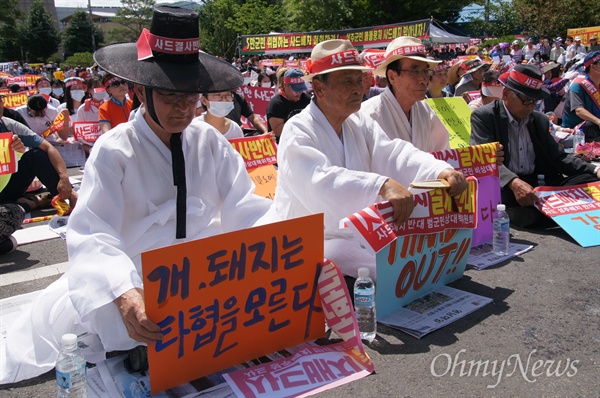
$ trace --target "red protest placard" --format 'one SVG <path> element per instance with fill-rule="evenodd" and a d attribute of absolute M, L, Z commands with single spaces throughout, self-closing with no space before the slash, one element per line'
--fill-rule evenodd
<path fill-rule="evenodd" d="M 100 127 L 99 122 L 75 122 L 71 125 L 73 126 L 74 134 L 75 139 L 84 141 L 88 143 L 93 143 L 102 135 L 102 131 Z"/>
<path fill-rule="evenodd" d="M 324 240 L 322 215 L 314 215 L 175 245 L 143 253 L 142 260 L 146 313 L 161 327 L 164 339 L 148 347 L 150 379 L 153 394 L 178 385 L 272 352 L 323 336 L 325 320 L 318 293 L 318 282 L 323 260 Z"/>
<path fill-rule="evenodd" d="M 13 133 L 9 132 L 0 133 L 0 175 L 11 174 L 16 172 L 18 167 L 18 163 L 16 151 L 13 151 L 11 148 Z"/>
<path fill-rule="evenodd" d="M 499 177 L 499 172 L 496 161 L 497 157 L 498 142 L 494 142 L 479 145 L 433 152 L 432 155 L 437 159 L 445 161 L 451 165 L 455 169 L 463 173 L 465 177 L 472 176 L 479 178 L 487 176 L 494 176 Z"/>
<path fill-rule="evenodd" d="M 267 123 L 266 111 L 269 103 L 277 91 L 273 88 L 268 88 L 249 86 L 243 86 L 239 88 L 240 94 L 246 99 L 256 117 L 260 117 L 265 124 Z M 242 119 L 242 127 L 245 129 L 255 129 L 244 116 Z"/>
<path fill-rule="evenodd" d="M 233 147 L 238 151 L 245 161 L 247 170 L 250 170 L 262 166 L 275 164 L 277 161 L 277 147 L 274 141 L 269 134 L 262 134 L 264 135 L 239 138 L 229 140 Z"/>

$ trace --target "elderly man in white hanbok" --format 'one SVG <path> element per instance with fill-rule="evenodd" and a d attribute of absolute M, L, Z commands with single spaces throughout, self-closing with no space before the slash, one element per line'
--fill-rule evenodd
<path fill-rule="evenodd" d="M 360 112 L 365 115 L 374 119 L 391 139 L 398 138 L 410 142 L 416 147 L 424 151 L 429 152 L 449 149 L 449 133 L 433 109 L 424 101 L 429 81 L 435 67 L 440 61 L 427 59 L 425 47 L 418 38 L 405 36 L 394 39 L 388 46 L 384 55 L 384 62 L 375 69 L 375 74 L 388 78 L 388 85 L 381 95 L 374 97 L 363 103 Z"/>
<path fill-rule="evenodd" d="M 272 202 L 253 194 L 254 188 L 241 158 L 222 135 L 203 122 L 191 124 L 200 92 L 220 92 L 234 89 L 243 83 L 242 75 L 227 63 L 197 50 L 198 32 L 198 14 L 184 9 L 156 7 L 151 30 L 144 32 L 138 44 L 119 44 L 105 47 L 95 52 L 95 60 L 103 69 L 136 83 L 135 90 L 143 105 L 133 121 L 120 125 L 99 139 L 87 162 L 78 205 L 69 219 L 67 238 L 69 254 L 69 269 L 62 277 L 41 293 L 30 312 L 21 317 L 9 330 L 4 352 L 0 356 L 0 382 L 9 383 L 35 376 L 53 368 L 58 355 L 62 334 L 74 332 L 98 335 L 101 345 L 94 356 L 85 357 L 89 361 L 102 360 L 106 351 L 128 350 L 145 343 L 152 343 L 161 338 L 160 327 L 147 317 L 144 306 L 141 264 L 141 252 L 260 224 Z M 174 42 L 197 43 L 194 52 L 162 54 L 161 59 L 152 58 L 162 51 L 153 45 L 155 37 L 170 37 Z"/>
<path fill-rule="evenodd" d="M 375 257 L 360 242 L 352 231 L 339 229 L 340 220 L 378 201 L 387 200 L 393 205 L 395 223 L 401 224 L 408 219 L 414 207 L 412 193 L 406 188 L 411 181 L 442 178 L 451 183 L 450 194 L 457 195 L 466 188 L 466 180 L 462 174 L 403 140 L 390 140 L 375 121 L 359 112 L 362 96 L 362 72 L 369 69 L 360 65 L 357 52 L 348 40 L 330 40 L 319 43 L 313 50 L 307 65 L 309 73 L 305 78 L 313 83 L 314 96 L 309 106 L 286 123 L 278 151 L 278 183 L 275 195 L 275 209 L 279 216 L 286 219 L 324 212 L 325 228 L 325 256 L 337 264 L 344 273 L 356 278 L 358 267 L 369 267 L 374 275 Z"/>

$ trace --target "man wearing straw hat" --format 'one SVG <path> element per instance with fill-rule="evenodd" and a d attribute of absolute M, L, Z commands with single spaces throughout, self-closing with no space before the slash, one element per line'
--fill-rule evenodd
<path fill-rule="evenodd" d="M 306 109 L 286 122 L 278 150 L 278 183 L 275 195 L 274 206 L 279 216 L 286 219 L 324 212 L 325 226 L 325 256 L 335 262 L 345 274 L 356 277 L 358 267 L 370 267 L 374 276 L 375 258 L 351 231 L 338 229 L 340 220 L 378 201 L 387 200 L 394 206 L 394 222 L 399 225 L 408 219 L 414 207 L 412 194 L 407 188 L 409 183 L 418 180 L 441 178 L 451 183 L 450 194 L 457 195 L 466 188 L 466 178 L 446 163 L 435 159 L 430 154 L 420 151 L 407 141 L 390 140 L 377 123 L 360 112 L 363 89 L 363 71 L 370 69 L 361 65 L 358 54 L 349 40 L 336 40 L 323 41 L 315 46 L 307 63 L 308 74 L 304 79 L 312 82 L 314 97 Z"/>
<path fill-rule="evenodd" d="M 70 218 L 67 239 L 70 268 L 61 278 L 43 291 L 34 303 L 31 311 L 24 313 L 8 332 L 6 356 L 0 357 L 0 383 L 13 382 L 38 375 L 53 368 L 57 359 L 61 335 L 68 332 L 97 335 L 100 343 L 95 356 L 87 355 L 85 360 L 94 362 L 103 359 L 106 351 L 128 350 L 145 343 L 153 343 L 162 338 L 160 327 L 147 317 L 144 306 L 140 256 L 144 251 L 252 226 L 266 213 L 271 201 L 253 195 L 254 186 L 247 175 L 243 161 L 221 134 L 204 123 L 192 124 L 200 91 L 208 93 L 233 90 L 242 84 L 244 78 L 232 65 L 207 54 L 198 52 L 198 13 L 175 7 L 156 7 L 150 31 L 144 30 L 137 43 L 116 44 L 99 49 L 93 58 L 100 67 L 118 77 L 133 83 L 142 104 L 133 121 L 119 125 L 98 140 L 87 162 L 78 205 Z"/>
<path fill-rule="evenodd" d="M 419 149 L 428 152 L 449 149 L 449 135 L 447 130 L 431 107 L 424 101 L 430 80 L 435 68 L 441 61 L 426 58 L 425 47 L 418 38 L 407 36 L 395 38 L 389 45 L 384 54 L 384 61 L 375 68 L 375 75 L 386 77 L 388 81 L 388 85 L 382 94 L 367 101 L 362 105 L 361 112 L 375 120 L 391 139 L 398 138 L 410 142 Z"/>
<path fill-rule="evenodd" d="M 469 60 L 463 63 L 461 66 L 465 71 L 460 81 L 456 87 L 455 96 L 462 96 L 463 93 L 471 91 L 476 91 L 480 90 L 481 84 L 483 80 L 483 74 L 485 70 L 486 64 L 482 62 L 480 58 Z"/>
<path fill-rule="evenodd" d="M 471 136 L 471 145 L 480 144 L 498 141 L 505 147 L 504 163 L 500 168 L 500 176 L 502 203 L 506 204 L 512 222 L 520 226 L 528 226 L 541 219 L 541 213 L 531 206 L 540 201 L 533 189 L 537 184 L 537 174 L 544 174 L 546 185 L 565 186 L 597 181 L 600 176 L 600 168 L 587 163 L 582 160 L 564 152 L 549 133 L 549 120 L 544 114 L 534 111 L 536 103 L 549 96 L 549 92 L 543 85 L 543 76 L 539 67 L 532 65 L 517 65 L 509 72 L 500 76 L 499 81 L 505 85 L 502 94 L 502 98 L 474 111 L 471 116 L 472 131 Z"/>

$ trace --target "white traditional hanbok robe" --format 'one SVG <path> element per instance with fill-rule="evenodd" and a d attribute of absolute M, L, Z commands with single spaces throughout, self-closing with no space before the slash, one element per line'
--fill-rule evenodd
<path fill-rule="evenodd" d="M 409 120 L 388 86 L 381 95 L 372 98 L 362 104 L 360 112 L 374 119 L 391 139 L 399 138 L 411 143 L 417 148 L 426 152 L 430 152 L 450 149 L 449 142 L 449 133 L 433 109 L 424 101 L 417 101 L 411 108 Z"/>
<path fill-rule="evenodd" d="M 416 149 L 411 143 L 401 140 L 391 140 L 372 119 L 359 112 L 348 117 L 342 126 L 342 140 L 313 100 L 302 112 L 286 122 L 278 148 L 278 180 L 274 203 L 277 214 L 286 220 L 311 214 L 324 213 L 325 257 L 336 263 L 345 274 L 356 277 L 358 267 L 370 267 L 372 276 L 375 275 L 375 256 L 363 246 L 351 230 L 339 228 L 340 220 L 376 202 L 384 200 L 379 195 L 380 188 L 389 177 L 408 187 L 412 181 L 437 178 L 440 173 L 451 166 L 445 162 L 437 160 L 431 155 Z"/>
<path fill-rule="evenodd" d="M 69 269 L 62 277 L 43 291 L 34 304 L 31 312 L 22 315 L 8 331 L 5 355 L 0 356 L 0 383 L 14 382 L 35 376 L 53 368 L 57 358 L 62 334 L 72 332 L 97 334 L 103 347 L 98 356 L 86 360 L 93 362 L 103 359 L 105 351 L 126 350 L 141 344 L 129 337 L 113 300 L 132 288 L 142 288 L 141 252 L 266 223 L 270 200 L 254 195 L 255 187 L 249 177 L 242 159 L 223 136 L 206 123 L 194 122 L 182 134 L 187 186 L 187 238 L 176 240 L 176 188 L 173 184 L 171 152 L 147 124 L 139 111 L 134 120 L 120 125 L 99 138 L 87 162 L 77 205 L 68 223 L 67 242 L 69 254 Z"/>

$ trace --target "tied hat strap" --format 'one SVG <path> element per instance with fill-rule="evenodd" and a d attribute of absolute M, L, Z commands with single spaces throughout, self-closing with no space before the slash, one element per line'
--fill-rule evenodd
<path fill-rule="evenodd" d="M 170 140 L 172 159 L 173 176 L 174 184 L 177 188 L 176 207 L 176 238 L 181 239 L 186 237 L 186 202 L 187 194 L 185 170 L 185 164 L 182 147 L 181 133 L 175 133 L 171 135 Z"/>

